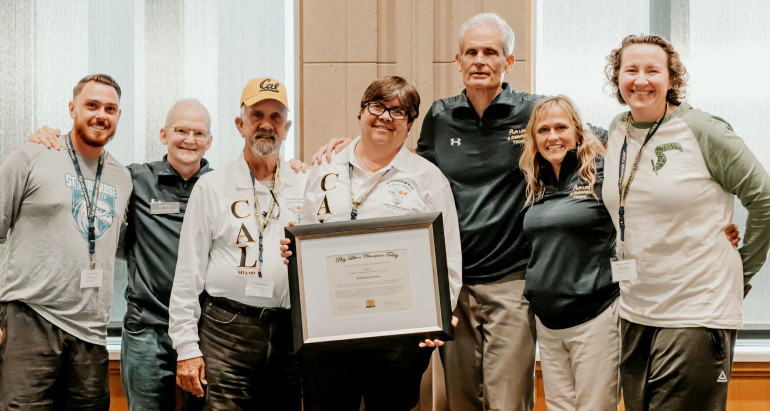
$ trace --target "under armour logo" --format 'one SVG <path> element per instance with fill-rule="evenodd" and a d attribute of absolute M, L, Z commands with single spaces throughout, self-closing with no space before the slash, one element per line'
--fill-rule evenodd
<path fill-rule="evenodd" d="M 451 141 L 450 145 L 461 145 L 461 140 L 460 138 L 454 139 L 456 138 L 452 138 Z"/>
<path fill-rule="evenodd" d="M 717 382 L 728 382 L 728 379 L 727 379 L 724 371 L 721 371 L 721 373 L 717 380 Z"/>
<path fill-rule="evenodd" d="M 279 83 L 271 84 L 266 84 L 264 83 L 271 81 L 268 79 L 264 79 L 260 84 L 260 89 L 264 91 L 269 91 L 278 93 L 279 91 L 278 89 Z"/>

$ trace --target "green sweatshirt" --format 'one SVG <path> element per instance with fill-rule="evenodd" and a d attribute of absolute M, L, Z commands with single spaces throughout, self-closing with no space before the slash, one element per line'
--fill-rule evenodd
<path fill-rule="evenodd" d="M 689 104 L 683 104 L 666 117 L 662 125 L 642 151 L 638 169 L 626 200 L 625 250 L 627 259 L 636 259 L 638 279 L 621 282 L 621 317 L 640 324 L 664 327 L 683 327 L 698 326 L 733 329 L 742 325 L 742 288 L 765 263 L 770 245 L 770 177 L 742 140 L 723 119 L 694 109 Z M 620 154 L 626 135 L 626 112 L 615 118 L 611 124 L 606 163 L 604 194 L 605 203 L 618 232 L 619 193 L 618 188 Z M 735 195 L 748 211 L 748 215 L 743 247 L 736 251 L 725 238 L 723 231 L 733 220 Z M 631 122 L 628 132 L 627 168 L 630 168 L 652 123 Z M 621 257 L 621 243 L 618 237 L 618 253 Z"/>

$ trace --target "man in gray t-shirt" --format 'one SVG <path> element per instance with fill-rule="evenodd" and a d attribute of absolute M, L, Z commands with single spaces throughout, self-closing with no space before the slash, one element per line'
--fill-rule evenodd
<path fill-rule="evenodd" d="M 0 410 L 37 406 L 85 410 L 109 410 L 108 355 L 106 348 L 106 332 L 112 298 L 115 255 L 125 227 L 125 211 L 132 188 L 131 178 L 127 170 L 103 148 L 115 133 L 120 114 L 120 88 L 110 76 L 94 75 L 83 78 L 75 88 L 69 110 L 74 121 L 70 134 L 59 138 L 66 150 L 56 151 L 31 143 L 20 146 L 0 165 L 0 243 L 6 243 L 0 269 L 0 325 L 3 335 L 0 345 Z"/>

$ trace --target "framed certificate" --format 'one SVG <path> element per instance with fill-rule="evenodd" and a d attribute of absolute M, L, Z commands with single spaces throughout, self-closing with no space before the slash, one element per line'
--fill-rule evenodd
<path fill-rule="evenodd" d="M 453 339 L 449 285 L 443 225 L 441 212 L 405 216 L 286 227 L 285 232 L 291 243 L 290 248 L 289 279 L 295 352 L 305 347 L 360 346 L 374 338 L 414 336 L 416 340 L 437 339 L 448 341 Z"/>

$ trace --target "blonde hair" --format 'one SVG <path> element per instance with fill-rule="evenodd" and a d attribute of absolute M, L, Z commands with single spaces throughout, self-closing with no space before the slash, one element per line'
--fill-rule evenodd
<path fill-rule="evenodd" d="M 596 157 L 602 155 L 605 151 L 605 147 L 593 134 L 588 127 L 584 125 L 574 104 L 569 98 L 563 95 L 545 97 L 539 101 L 534 108 L 526 128 L 524 148 L 520 160 L 519 165 L 527 181 L 525 208 L 531 205 L 543 198 L 544 186 L 541 176 L 541 164 L 544 160 L 538 149 L 536 140 L 537 128 L 545 114 L 550 108 L 557 106 L 563 109 L 570 119 L 577 135 L 577 156 L 580 163 L 579 175 L 582 180 L 588 183 L 590 193 L 598 200 L 594 187 L 596 182 Z"/>

